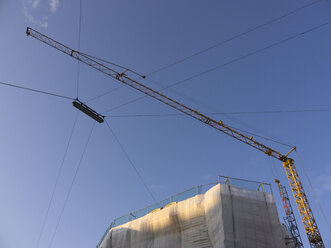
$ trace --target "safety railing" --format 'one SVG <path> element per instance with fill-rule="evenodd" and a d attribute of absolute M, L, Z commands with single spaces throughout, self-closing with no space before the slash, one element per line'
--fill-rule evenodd
<path fill-rule="evenodd" d="M 272 190 L 271 184 L 263 182 L 249 180 L 237 178 L 230 177 L 226 176 L 218 175 L 218 182 L 222 184 L 229 184 L 236 187 L 250 190 L 255 191 L 265 192 L 269 193 L 273 193 Z"/>
<path fill-rule="evenodd" d="M 248 189 L 249 190 L 265 192 L 272 193 L 271 184 L 266 183 L 262 182 L 248 180 L 218 175 L 218 182 L 211 183 L 197 186 L 189 189 L 185 191 L 169 197 L 139 210 L 130 213 L 118 218 L 114 219 L 110 226 L 108 228 L 97 246 L 99 248 L 100 244 L 111 228 L 113 228 L 117 226 L 122 225 L 133 220 L 140 218 L 155 210 L 159 210 L 164 208 L 170 205 L 187 199 L 195 196 L 199 194 L 203 194 L 207 191 L 212 187 L 218 184 L 218 183 L 226 185 L 231 185 L 240 188 Z"/>

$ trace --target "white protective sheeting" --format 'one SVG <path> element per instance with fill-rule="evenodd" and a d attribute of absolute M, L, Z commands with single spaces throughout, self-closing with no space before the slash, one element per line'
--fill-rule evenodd
<path fill-rule="evenodd" d="M 100 248 L 255 248 L 259 247 L 272 248 L 281 248 L 286 247 L 283 230 L 278 218 L 277 210 L 272 195 L 268 193 L 248 190 L 234 187 L 234 186 L 218 184 L 205 193 L 177 203 L 155 212 L 150 213 L 145 216 L 122 225 L 112 228 L 104 238 L 100 245 Z"/>

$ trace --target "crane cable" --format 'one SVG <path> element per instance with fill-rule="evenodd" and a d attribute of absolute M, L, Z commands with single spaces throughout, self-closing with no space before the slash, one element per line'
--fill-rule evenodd
<path fill-rule="evenodd" d="M 268 157 L 269 166 L 272 173 L 273 179 L 277 179 L 276 176 L 275 171 L 274 173 L 275 167 L 274 169 L 272 162 L 271 164 L 271 159 L 268 155 L 267 159 Z"/>
<path fill-rule="evenodd" d="M 331 110 L 331 109 L 316 109 L 314 110 L 287 110 L 265 111 L 254 111 L 242 112 L 244 111 L 238 112 L 215 112 L 207 113 L 205 114 L 212 115 L 220 115 L 224 114 L 228 115 L 243 114 L 270 114 L 279 113 L 300 112 L 330 112 Z M 71 100 L 75 100 L 74 98 L 53 93 L 43 91 L 16 85 L 2 82 L 0 82 L 0 84 L 12 87 L 20 88 L 21 89 L 39 93 L 53 96 L 67 99 Z M 104 117 L 149 117 L 158 116 L 156 117 L 165 116 L 185 116 L 182 114 L 137 114 L 133 115 L 109 115 Z M 255 136 L 278 143 L 282 144 L 285 142 L 279 142 L 266 137 L 261 136 L 250 132 L 241 130 L 241 131 L 252 134 Z M 283 144 L 287 146 L 292 146 L 288 144 Z M 114 89 L 116 89 L 123 87 L 122 86 L 119 87 Z M 239 130 L 240 129 L 234 128 L 235 129 Z M 136 101 L 136 99 L 133 100 Z"/>
<path fill-rule="evenodd" d="M 278 114 L 283 113 L 302 112 L 306 113 L 307 112 L 331 112 L 331 109 L 316 109 L 304 110 L 300 109 L 302 110 L 288 110 L 266 111 L 262 111 L 232 112 L 222 112 L 202 113 L 205 115 L 224 115 L 249 114 L 273 114 L 277 113 Z M 181 113 L 175 113 L 173 114 L 142 114 L 120 115 L 112 115 L 104 116 L 109 118 L 124 117 L 161 117 L 182 116 L 187 116 Z M 276 137 L 277 140 L 273 139 L 260 135 L 247 131 L 239 129 L 235 127 L 230 127 L 232 128 L 242 132 L 250 134 L 260 138 L 274 142 L 285 146 L 292 147 L 294 146 L 292 145 L 282 141 L 278 138 Z"/>
<path fill-rule="evenodd" d="M 58 228 L 62 219 L 63 214 L 69 199 L 75 182 L 79 171 L 81 167 L 82 161 L 86 152 L 87 148 L 91 138 L 93 130 L 95 126 L 96 121 L 93 121 L 93 124 L 91 128 L 86 142 L 82 153 L 78 164 L 75 171 L 70 185 L 63 205 L 59 216 L 54 230 L 48 247 L 52 247 Z"/>
<path fill-rule="evenodd" d="M 74 98 L 62 95 L 61 95 L 54 93 L 44 91 L 36 89 L 26 87 L 4 82 L 0 82 L 1 85 L 3 85 L 7 86 L 21 89 L 42 94 L 48 95 L 61 98 L 72 100 L 74 100 Z"/>
<path fill-rule="evenodd" d="M 224 45 L 229 42 L 248 34 L 261 28 L 271 24 L 291 15 L 314 5 L 323 0 L 316 0 L 316 1 L 298 8 L 286 13 L 283 15 L 270 20 L 262 24 L 256 26 L 250 29 L 238 34 L 231 37 L 223 41 L 219 42 L 212 46 L 205 48 L 186 57 L 180 59 L 170 64 L 164 66 L 158 69 L 147 74 L 146 76 L 150 76 L 154 74 L 169 68 L 173 66 L 181 63 L 191 58 L 206 52 L 220 46 Z M 126 68 L 121 66 L 100 58 L 94 57 L 90 55 L 82 53 L 83 55 L 88 56 L 94 59 L 97 59 L 106 63 L 114 65 L 126 70 L 129 70 Z M 87 101 L 97 100 L 98 98 L 113 92 L 111 89 L 110 91 L 100 95 L 92 98 Z M 142 75 L 131 70 L 130 71 L 140 76 L 142 76 Z M 120 86 L 116 89 L 122 88 L 125 86 Z"/>
<path fill-rule="evenodd" d="M 45 226 L 49 213 L 54 197 L 57 187 L 58 183 L 62 173 L 65 160 L 66 159 L 69 148 L 74 131 L 78 119 L 79 113 L 77 110 L 76 115 L 71 131 L 69 137 L 61 163 L 56 177 L 55 183 L 53 187 L 51 195 L 47 208 L 46 213 L 43 220 L 42 225 L 38 238 L 37 245 L 36 247 L 38 248 L 40 244 L 41 238 L 43 234 L 45 227 Z"/>
<path fill-rule="evenodd" d="M 297 113 L 318 112 L 331 112 L 331 109 L 299 109 L 295 110 L 282 110 L 262 111 L 247 111 L 227 112 L 215 112 L 203 113 L 201 114 L 208 115 L 225 115 L 223 114 L 230 115 L 235 115 L 256 114 L 272 114 L 293 113 Z M 184 114 L 180 113 L 173 113 L 171 114 L 131 114 L 111 115 L 104 116 L 107 117 L 115 118 L 138 117 L 168 117 L 181 116 L 185 116 Z"/>
<path fill-rule="evenodd" d="M 260 133 L 270 137 L 275 140 L 278 140 L 278 143 L 286 143 L 286 142 L 277 137 L 274 136 L 269 133 L 253 127 L 245 122 L 237 118 L 228 116 L 227 114 L 222 114 L 230 120 L 246 127 L 252 130 Z M 188 100 L 198 105 L 199 106 L 204 107 L 212 111 L 217 111 L 215 108 L 199 101 L 187 95 L 174 90 L 175 89 L 169 89 L 172 91 L 183 98 Z M 153 80 L 155 83 L 160 85 L 163 87 L 165 86 Z"/>
<path fill-rule="evenodd" d="M 293 145 L 289 144 L 279 141 L 263 136 L 247 131 L 234 127 L 227 125 L 229 127 L 235 130 L 240 131 L 240 132 L 249 134 L 263 139 L 279 144 L 286 146 L 291 148 L 294 147 Z"/>
<path fill-rule="evenodd" d="M 178 85 L 195 78 L 219 69 L 226 66 L 244 59 L 257 54 L 264 51 L 294 39 L 303 35 L 319 29 L 330 24 L 331 24 L 331 20 L 322 24 L 313 27 L 304 31 L 288 37 L 282 40 L 278 41 L 249 53 L 219 65 L 202 72 L 193 75 L 189 77 L 176 82 L 169 85 L 160 89 L 159 90 L 159 91 L 163 91 L 167 89 Z M 102 114 L 107 113 L 119 108 L 137 101 L 147 97 L 147 95 L 145 95 L 136 98 L 132 100 L 117 106 L 102 112 Z"/>
<path fill-rule="evenodd" d="M 79 22 L 78 39 L 78 52 L 80 52 L 81 43 L 80 39 L 81 41 L 81 22 L 82 4 L 82 0 L 80 0 L 79 13 Z M 80 73 L 80 62 L 81 61 L 77 60 L 77 95 L 76 93 L 77 97 L 76 97 L 78 100 L 79 96 L 79 89 Z"/>
<path fill-rule="evenodd" d="M 327 225 L 330 232 L 331 232 L 331 227 L 326 216 L 323 208 L 321 204 L 318 196 L 314 188 L 306 170 L 304 164 L 298 151 L 296 150 L 295 149 L 297 157 L 298 158 L 300 163 L 299 166 L 301 163 L 301 168 L 303 169 L 305 176 L 311 189 L 313 193 L 313 195 L 318 206 L 322 214 L 323 218 Z"/>
<path fill-rule="evenodd" d="M 124 87 L 125 86 L 120 86 L 116 87 L 102 94 L 91 98 L 83 102 L 86 103 L 87 103 L 95 100 L 101 97 L 109 94 L 120 89 Z"/>
<path fill-rule="evenodd" d="M 145 188 L 155 203 L 157 201 L 155 197 L 147 185 L 147 184 L 140 173 L 137 168 L 134 164 L 124 147 L 117 136 L 114 132 L 113 130 L 106 119 L 105 120 L 105 121 L 111 133 L 120 147 L 122 151 L 125 155 L 131 166 L 134 170 L 137 175 Z"/>
<path fill-rule="evenodd" d="M 100 60 L 98 61 L 103 62 L 120 68 L 126 71 L 129 71 L 138 76 L 142 78 L 143 78 L 147 77 L 135 71 L 121 65 L 108 61 L 104 59 L 99 58 L 85 53 L 79 52 L 83 55 L 86 56 L 95 60 Z M 122 87 L 124 87 L 123 85 Z"/>
<path fill-rule="evenodd" d="M 243 56 L 220 65 L 212 68 L 208 70 L 194 75 L 190 77 L 170 85 L 171 86 L 164 87 L 159 91 L 161 91 L 169 88 L 202 75 L 208 73 L 227 65 L 238 61 L 270 48 L 297 37 L 304 34 L 312 31 L 325 25 L 321 25 L 316 27 L 288 38 L 272 44 L 263 48 L 247 54 Z M 212 47 L 224 44 L 230 41 L 248 33 L 260 28 L 271 23 L 281 19 L 296 12 L 311 6 L 321 1 L 317 0 L 317 1 L 299 8 L 271 21 L 267 22 L 239 35 L 233 37 L 229 39 L 224 42 L 218 43 L 218 45 Z M 105 111 L 102 113 L 106 113 L 123 106 L 133 103 L 142 98 L 147 96 L 143 96 L 138 98 L 137 98 L 113 108 Z M 88 101 L 94 100 L 109 93 L 119 89 L 123 87 L 123 86 L 118 87 L 91 99 Z M 100 59 L 101 61 L 112 64 L 118 66 L 118 65 L 108 61 Z M 241 121 L 239 121 L 246 126 L 250 126 L 249 125 Z M 263 132 L 255 129 L 251 127 L 249 128 L 259 132 Z M 157 72 L 152 72 L 147 75 L 150 75 Z M 199 52 L 193 56 L 200 54 Z M 140 76 L 142 75 L 133 72 Z M 282 144 L 286 142 L 281 141 Z M 208 50 L 213 49 L 210 47 Z M 121 68 L 128 70 L 124 67 Z M 90 56 L 96 59 L 98 58 Z M 274 137 L 274 138 L 278 139 L 280 138 Z M 239 122 L 237 119 L 236 122 Z M 141 77 L 145 78 L 144 76 Z"/>
<path fill-rule="evenodd" d="M 146 75 L 147 76 L 154 74 L 169 68 L 173 66 L 181 63 L 191 58 L 204 53 L 213 49 L 220 46 L 224 45 L 229 42 L 248 34 L 261 28 L 271 24 L 291 15 L 314 5 L 320 2 L 321 2 L 321 0 L 317 0 L 313 2 L 293 10 L 281 16 L 277 17 L 262 24 L 256 26 L 244 32 L 240 33 L 225 40 L 215 44 L 211 46 L 201 50 L 188 56 L 178 60 L 168 65 L 162 67 Z"/>
<path fill-rule="evenodd" d="M 255 134 L 255 133 L 243 130 L 229 125 L 226 125 L 229 127 L 235 130 L 248 134 L 264 139 L 272 142 L 280 144 L 285 146 L 290 147 L 291 147 L 292 149 L 293 145 L 278 141 L 261 135 Z M 113 116 L 105 116 L 105 118 L 108 118 Z M 186 115 L 181 115 L 184 116 L 186 117 Z"/>
<path fill-rule="evenodd" d="M 207 70 L 194 75 L 187 78 L 174 83 L 160 89 L 159 91 L 162 91 L 174 86 L 178 85 L 184 82 L 188 81 L 192 79 L 211 72 L 238 61 L 254 55 L 271 48 L 279 45 L 306 34 L 319 29 L 330 24 L 331 24 L 331 20 L 322 24 L 313 27 L 304 31 L 288 37 L 282 40 L 278 41 L 259 49 L 242 56 L 234 59 L 222 64 Z M 148 95 L 143 95 L 132 100 L 112 108 L 102 112 L 101 114 L 104 114 L 112 111 L 121 107 L 132 103 L 145 98 Z"/>

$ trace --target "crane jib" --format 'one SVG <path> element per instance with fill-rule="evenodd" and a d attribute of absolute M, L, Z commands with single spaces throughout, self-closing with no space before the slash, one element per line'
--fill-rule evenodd
<path fill-rule="evenodd" d="M 325 247 L 316 222 L 309 204 L 308 199 L 303 188 L 300 178 L 296 170 L 293 159 L 287 157 L 294 149 L 293 147 L 291 151 L 284 155 L 258 142 L 251 137 L 249 137 L 227 126 L 220 121 L 216 121 L 211 118 L 204 115 L 195 110 L 188 107 L 162 94 L 127 76 L 126 71 L 121 73 L 116 70 L 111 68 L 92 58 L 70 48 L 56 41 L 51 38 L 36 31 L 28 27 L 26 31 L 27 35 L 39 40 L 44 43 L 68 55 L 117 80 L 122 83 L 135 89 L 161 102 L 170 106 L 175 109 L 216 129 L 232 137 L 261 151 L 267 155 L 275 158 L 283 162 L 283 166 L 286 172 L 300 215 L 307 236 L 311 247 Z"/>

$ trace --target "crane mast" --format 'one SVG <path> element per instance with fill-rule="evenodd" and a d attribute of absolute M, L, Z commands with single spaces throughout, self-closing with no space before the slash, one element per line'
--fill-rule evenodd
<path fill-rule="evenodd" d="M 285 186 L 281 185 L 279 179 L 274 179 L 277 184 L 280 194 L 284 208 L 286 216 L 285 220 L 286 220 L 289 230 L 294 240 L 294 242 L 295 248 L 303 248 L 303 244 L 301 238 L 297 224 L 294 214 L 288 195 L 287 191 Z"/>
<path fill-rule="evenodd" d="M 26 31 L 27 35 L 32 37 L 46 44 L 103 73 L 122 83 L 139 91 L 177 110 L 214 128 L 236 139 L 261 151 L 267 155 L 275 158 L 281 161 L 286 172 L 295 200 L 311 247 L 325 247 L 311 209 L 300 179 L 294 164 L 294 160 L 288 157 L 289 154 L 293 149 L 289 153 L 285 155 L 257 141 L 251 137 L 249 137 L 227 126 L 221 121 L 217 121 L 175 100 L 170 98 L 163 94 L 133 79 L 126 74 L 128 70 L 123 72 L 119 72 L 114 68 L 105 65 L 96 59 L 89 56 L 78 51 L 76 51 L 33 29 L 28 27 Z"/>

